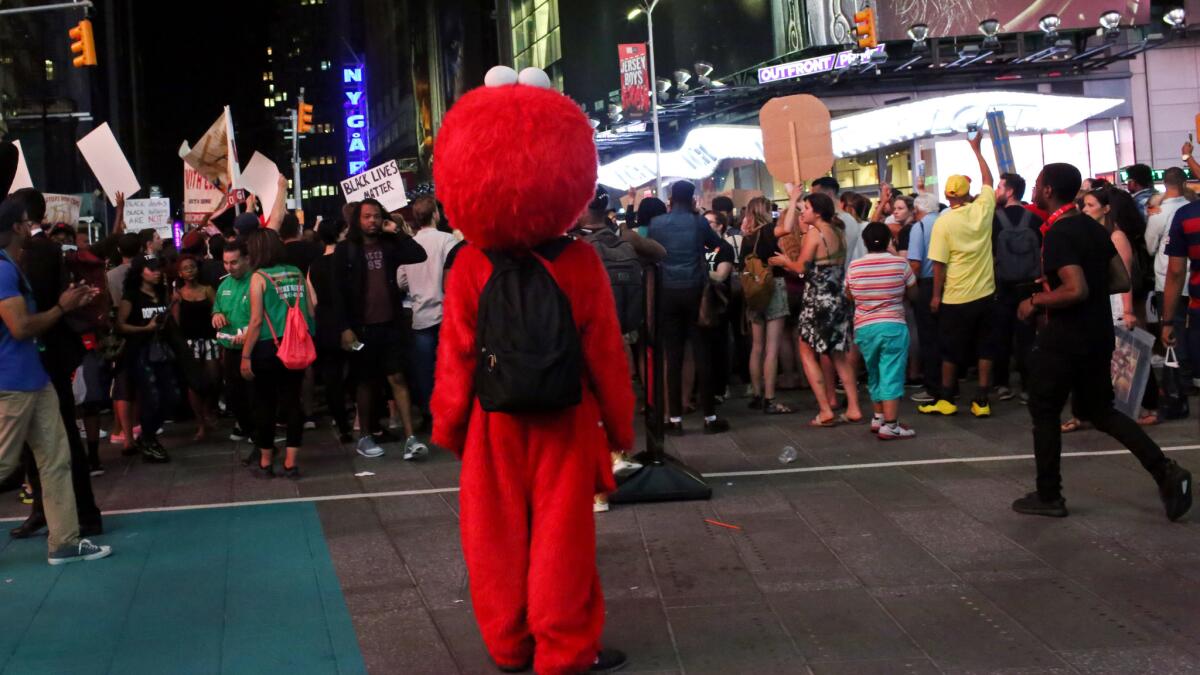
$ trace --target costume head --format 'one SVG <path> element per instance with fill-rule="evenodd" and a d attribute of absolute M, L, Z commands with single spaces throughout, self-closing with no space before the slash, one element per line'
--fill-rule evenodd
<path fill-rule="evenodd" d="M 597 155 L 591 126 L 577 104 L 551 88 L 545 73 L 528 68 L 518 76 L 511 68 L 499 66 L 488 72 L 485 86 L 469 92 L 457 102 L 445 117 L 434 150 L 434 179 L 447 216 L 472 244 L 484 249 L 508 250 L 529 248 L 565 233 L 573 226 L 594 195 L 597 175 Z"/>

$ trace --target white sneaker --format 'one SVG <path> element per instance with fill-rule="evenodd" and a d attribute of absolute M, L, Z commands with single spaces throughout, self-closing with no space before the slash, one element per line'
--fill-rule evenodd
<path fill-rule="evenodd" d="M 385 450 L 376 442 L 372 436 L 367 435 L 360 438 L 356 446 L 356 451 L 362 456 L 368 458 L 377 458 L 385 455 Z"/>
<path fill-rule="evenodd" d="M 1007 401 L 1013 399 L 1015 395 L 1014 391 L 1009 387 L 1001 386 L 994 389 L 998 400 L 1003 401 Z"/>
<path fill-rule="evenodd" d="M 602 513 L 607 512 L 611 509 L 607 497 L 604 495 L 596 495 L 594 499 L 593 509 L 594 513 Z"/>
<path fill-rule="evenodd" d="M 315 422 L 311 420 L 305 420 L 303 427 L 304 430 L 314 430 L 318 427 Z"/>
<path fill-rule="evenodd" d="M 641 469 L 644 465 L 623 456 L 613 462 L 613 471 L 615 477 L 622 478 L 632 474 Z"/>
<path fill-rule="evenodd" d="M 428 457 L 429 453 L 428 447 L 414 436 L 411 436 L 406 439 L 404 449 L 403 459 L 407 461 L 415 461 L 422 460 Z"/>
<path fill-rule="evenodd" d="M 884 425 L 884 416 L 880 414 L 875 414 L 872 418 L 870 428 L 871 433 L 878 433 Z"/>
<path fill-rule="evenodd" d="M 877 433 L 877 437 L 881 440 L 900 440 L 915 437 L 916 432 L 907 426 L 899 423 L 894 423 L 890 424 L 884 424 Z"/>

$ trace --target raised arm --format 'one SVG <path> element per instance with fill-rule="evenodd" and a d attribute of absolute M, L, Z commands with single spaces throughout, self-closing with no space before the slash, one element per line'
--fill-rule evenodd
<path fill-rule="evenodd" d="M 982 184 L 990 187 L 994 186 L 993 176 L 989 167 L 981 151 L 983 135 L 981 131 L 974 139 L 969 139 L 969 142 L 978 162 L 982 178 Z"/>

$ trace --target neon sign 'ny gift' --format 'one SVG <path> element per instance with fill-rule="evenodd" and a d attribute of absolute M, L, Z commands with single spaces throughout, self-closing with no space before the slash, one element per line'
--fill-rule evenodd
<path fill-rule="evenodd" d="M 348 175 L 355 175 L 364 171 L 367 167 L 369 153 L 367 145 L 368 128 L 366 88 L 363 75 L 365 69 L 361 63 L 343 67 L 344 118 L 346 131 L 346 153 L 348 164 Z"/>

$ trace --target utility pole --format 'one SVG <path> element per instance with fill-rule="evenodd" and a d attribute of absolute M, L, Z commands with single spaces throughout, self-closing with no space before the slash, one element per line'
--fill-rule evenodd
<path fill-rule="evenodd" d="M 302 211 L 301 193 L 301 173 L 299 147 L 299 111 L 304 110 L 304 90 L 301 86 L 297 108 L 291 109 L 292 135 L 293 193 L 295 210 Z"/>

